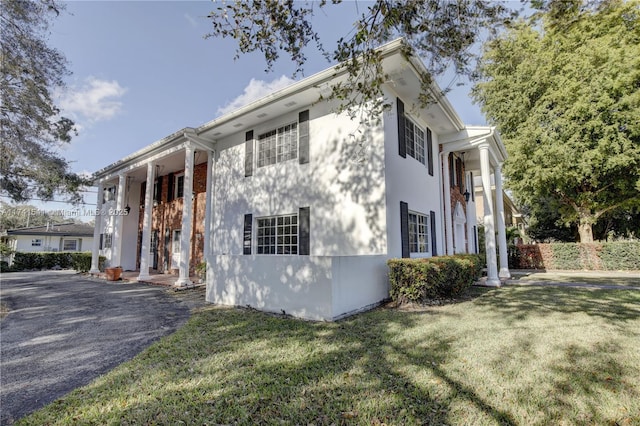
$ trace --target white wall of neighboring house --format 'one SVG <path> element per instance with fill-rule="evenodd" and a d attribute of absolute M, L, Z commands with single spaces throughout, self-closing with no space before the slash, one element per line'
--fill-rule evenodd
<path fill-rule="evenodd" d="M 90 251 L 93 243 L 93 237 L 80 237 L 70 236 L 48 235 L 15 235 L 11 237 L 14 239 L 13 247 L 15 251 L 24 252 L 39 252 Z M 65 241 L 68 241 L 68 244 L 75 244 L 76 250 L 65 250 Z M 34 245 L 37 239 L 40 241 L 40 245 Z"/>
<path fill-rule="evenodd" d="M 265 310 L 286 310 L 297 316 L 315 319 L 333 319 L 353 310 L 380 301 L 388 295 L 385 260 L 387 254 L 385 192 L 384 139 L 381 127 L 371 128 L 363 135 L 362 145 L 354 137 L 360 127 L 345 114 L 338 116 L 330 112 L 327 102 L 310 107 L 309 137 L 310 141 L 310 162 L 300 165 L 298 159 L 254 169 L 253 176 L 244 178 L 245 131 L 219 141 L 217 147 L 219 152 L 214 179 L 214 224 L 213 251 L 209 260 L 214 267 L 206 299 L 216 303 L 253 306 Z M 255 219 L 265 216 L 296 213 L 300 207 L 310 207 L 310 256 L 256 255 Z M 254 127 L 254 137 L 298 119 L 298 110 L 288 115 L 279 117 Z M 252 255 L 243 255 L 243 236 L 244 214 L 253 213 L 254 231 Z"/>

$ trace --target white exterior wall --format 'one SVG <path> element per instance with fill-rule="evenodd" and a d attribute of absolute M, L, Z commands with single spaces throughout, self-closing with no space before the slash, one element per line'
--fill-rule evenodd
<path fill-rule="evenodd" d="M 14 250 L 21 252 L 64 252 L 64 240 L 76 240 L 77 251 L 90 251 L 93 243 L 93 237 L 85 237 L 67 236 L 63 237 L 56 235 L 14 235 L 11 237 L 15 239 L 14 246 Z M 32 240 L 37 239 L 43 240 L 41 246 L 32 246 Z"/>
<path fill-rule="evenodd" d="M 248 305 L 266 310 L 283 310 L 294 315 L 315 319 L 331 319 L 364 306 L 374 304 L 388 296 L 388 287 L 385 261 L 387 249 L 383 133 L 380 128 L 369 129 L 363 136 L 364 144 L 360 145 L 354 136 L 358 131 L 358 124 L 345 115 L 337 116 L 329 111 L 326 103 L 310 107 L 309 135 L 310 143 L 310 163 L 300 165 L 298 159 L 259 168 L 254 164 L 253 176 L 244 178 L 245 130 L 217 142 L 218 156 L 213 179 L 214 228 L 212 253 L 208 260 L 214 270 L 209 274 L 207 300 L 228 305 Z M 300 207 L 310 207 L 310 256 L 256 255 L 255 223 L 258 217 L 296 213 Z M 297 121 L 299 110 L 252 128 L 255 140 L 266 131 Z M 253 214 L 252 256 L 243 255 L 243 236 L 244 214 Z M 355 295 L 355 300 L 337 300 Z M 257 143 L 254 149 L 254 161 L 257 156 Z M 359 260 L 363 256 L 372 261 Z"/>
<path fill-rule="evenodd" d="M 387 220 L 387 227 L 389 247 L 389 257 L 400 258 L 402 255 L 401 236 L 400 202 L 406 202 L 410 211 L 414 211 L 428 215 L 431 211 L 435 212 L 437 255 L 443 255 L 442 209 L 440 192 L 441 184 L 441 174 L 438 147 L 438 136 L 430 125 L 421 118 L 411 113 L 411 103 L 405 102 L 405 113 L 425 131 L 425 151 L 427 146 L 426 137 L 426 128 L 430 126 L 432 133 L 433 176 L 429 175 L 427 153 L 425 152 L 425 164 L 408 155 L 404 158 L 399 155 L 398 128 L 396 106 L 396 95 L 392 92 L 388 92 L 387 96 L 391 99 L 392 108 L 384 114 L 385 153 Z M 429 253 L 411 254 L 411 257 L 432 257 L 431 242 L 433 236 L 429 227 L 430 236 Z"/>

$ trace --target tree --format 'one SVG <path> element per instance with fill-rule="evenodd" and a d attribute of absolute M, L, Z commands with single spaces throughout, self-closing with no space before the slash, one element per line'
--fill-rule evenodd
<path fill-rule="evenodd" d="M 457 73 L 471 75 L 475 57 L 470 48 L 481 36 L 495 34 L 502 24 L 514 17 L 514 12 L 500 3 L 489 0 L 413 0 L 401 1 L 379 0 L 371 2 L 366 11 L 354 24 L 354 29 L 350 36 L 340 38 L 334 51 L 325 48 L 318 33 L 313 28 L 312 20 L 315 10 L 341 3 L 341 0 L 310 2 L 287 0 L 262 0 L 249 2 L 239 0 L 220 6 L 209 15 L 214 29 L 207 37 L 228 37 L 238 41 L 236 56 L 250 52 L 263 52 L 268 72 L 284 51 L 296 65 L 296 74 L 303 71 L 306 60 L 305 49 L 310 45 L 321 52 L 327 60 L 342 63 L 348 76 L 345 82 L 333 86 L 330 98 L 340 100 L 340 111 L 360 110 L 366 105 L 370 116 L 379 117 L 379 112 L 389 106 L 382 103 L 382 84 L 390 79 L 384 73 L 376 47 L 399 36 L 403 36 L 407 42 L 404 54 L 419 55 L 426 60 L 430 73 L 424 74 L 421 101 L 425 103 L 432 101 L 429 90 L 433 78 L 452 66 Z"/>
<path fill-rule="evenodd" d="M 563 19 L 558 19 L 557 9 L 549 9 L 528 21 L 520 20 L 501 36 L 486 44 L 479 70 L 479 79 L 472 91 L 474 99 L 479 102 L 489 121 L 499 127 L 509 155 L 504 169 L 508 186 L 523 203 L 532 205 L 545 198 L 554 199 L 559 205 L 559 212 L 564 223 L 577 225 L 581 242 L 593 242 L 593 225 L 607 215 L 640 205 L 640 71 L 640 3 L 633 1 L 611 0 L 587 7 L 578 0 L 563 2 Z"/>
<path fill-rule="evenodd" d="M 67 194 L 71 201 L 81 201 L 80 189 L 90 182 L 70 171 L 70 163 L 62 157 L 58 151 L 60 144 L 69 143 L 75 133 L 74 124 L 70 119 L 62 117 L 52 98 L 53 90 L 64 86 L 63 78 L 69 74 L 64 56 L 57 50 L 47 46 L 46 39 L 50 19 L 60 13 L 62 7 L 53 0 L 2 0 L 0 4 L 0 20 L 2 28 L 0 40 L 0 67 L 1 71 L 0 90 L 2 101 L 0 107 L 0 192 L 16 201 L 23 201 L 35 196 L 44 200 L 51 200 L 56 192 Z"/>
<path fill-rule="evenodd" d="M 31 205 L 12 205 L 0 201 L 0 231 L 5 231 L 11 229 L 46 225 L 48 223 L 52 224 L 61 223 L 76 222 L 76 220 L 66 218 L 62 215 L 55 212 L 48 212 Z"/>

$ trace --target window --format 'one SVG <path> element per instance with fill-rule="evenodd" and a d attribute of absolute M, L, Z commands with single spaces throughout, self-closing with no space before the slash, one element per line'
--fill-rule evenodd
<path fill-rule="evenodd" d="M 172 249 L 172 253 L 175 254 L 180 254 L 180 250 L 181 230 L 178 229 L 173 231 Z"/>
<path fill-rule="evenodd" d="M 298 254 L 298 214 L 276 216 L 257 218 L 257 254 Z"/>
<path fill-rule="evenodd" d="M 425 164 L 425 135 L 423 130 L 407 117 L 406 116 L 404 121 L 405 125 L 405 133 L 406 153 L 414 158 L 423 164 Z"/>
<path fill-rule="evenodd" d="M 428 231 L 429 217 L 420 213 L 410 211 L 408 215 L 409 233 L 409 249 L 411 253 L 425 253 L 429 252 L 429 238 Z"/>
<path fill-rule="evenodd" d="M 31 246 L 35 247 L 39 247 L 42 246 L 42 239 L 32 239 L 31 244 Z"/>
<path fill-rule="evenodd" d="M 107 248 L 111 248 L 112 246 L 112 233 L 107 233 L 105 234 L 104 235 L 104 246 L 102 246 L 106 249 Z"/>
<path fill-rule="evenodd" d="M 287 125 L 263 134 L 258 137 L 258 157 L 257 166 L 262 167 L 297 158 L 298 140 L 297 123 L 293 123 Z"/>
<path fill-rule="evenodd" d="M 182 198 L 184 195 L 184 175 L 183 173 L 174 177 L 174 198 Z"/>
<path fill-rule="evenodd" d="M 78 241 L 74 239 L 70 239 L 72 240 L 64 240 L 63 243 L 63 250 L 66 251 L 77 251 L 77 245 Z"/>
<path fill-rule="evenodd" d="M 105 187 L 103 190 L 103 204 L 109 201 L 111 201 L 115 200 L 116 189 L 116 185 L 112 185 Z"/>

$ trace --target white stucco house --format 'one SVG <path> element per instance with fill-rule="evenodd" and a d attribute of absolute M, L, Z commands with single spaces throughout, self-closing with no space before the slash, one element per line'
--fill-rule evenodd
<path fill-rule="evenodd" d="M 391 106 L 374 126 L 351 119 L 347 114 L 334 114 L 336 104 L 323 100 L 332 85 L 344 79 L 344 71 L 337 65 L 193 129 L 187 127 L 95 173 L 99 194 L 98 204 L 105 213 L 96 220 L 92 272 L 97 272 L 98 254 L 105 254 L 110 264 L 141 271 L 138 280 L 149 280 L 149 273 L 176 273 L 176 286 L 190 286 L 189 274 L 199 262 L 206 262 L 206 300 L 218 304 L 247 306 L 316 320 L 333 320 L 373 306 L 389 296 L 386 259 L 398 257 L 425 257 L 478 251 L 477 227 L 472 183 L 474 176 L 481 176 L 484 190 L 488 285 L 500 285 L 499 277 L 508 277 L 503 211 L 494 211 L 493 205 L 502 206 L 502 200 L 492 203 L 491 177 L 494 173 L 496 189 L 501 185 L 500 170 L 507 153 L 495 128 L 466 126 L 435 84 L 431 88 L 435 102 L 421 108 L 418 97 L 425 67 L 417 57 L 404 58 L 401 39 L 380 47 L 383 66 L 390 79 L 384 86 L 384 97 Z M 505 264 L 496 265 L 497 247 Z"/>
<path fill-rule="evenodd" d="M 87 224 L 69 222 L 71 223 L 59 223 L 8 230 L 2 237 L 11 250 L 15 252 L 76 252 L 89 251 L 93 249 L 93 227 Z M 12 264 L 12 255 L 7 261 Z"/>

